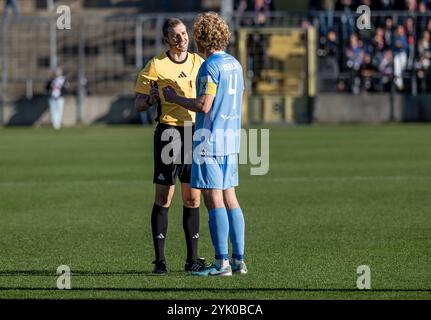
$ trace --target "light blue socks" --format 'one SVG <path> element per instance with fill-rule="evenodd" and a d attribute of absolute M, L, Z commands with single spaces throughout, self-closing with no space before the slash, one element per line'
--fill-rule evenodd
<path fill-rule="evenodd" d="M 209 212 L 209 226 L 212 242 L 215 249 L 215 259 L 228 259 L 228 245 L 229 227 L 229 223 L 228 216 L 226 208 L 216 208 L 210 211 Z"/>
<path fill-rule="evenodd" d="M 244 217 L 242 211 L 240 207 L 228 210 L 227 209 L 229 224 L 229 234 L 232 245 L 232 250 L 233 252 L 232 257 L 238 260 L 243 260 L 244 256 L 244 242 L 245 224 Z"/>

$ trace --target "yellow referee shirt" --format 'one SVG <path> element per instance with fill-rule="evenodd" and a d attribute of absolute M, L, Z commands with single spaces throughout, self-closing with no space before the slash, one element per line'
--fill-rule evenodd
<path fill-rule="evenodd" d="M 195 122 L 195 113 L 184 108 L 176 104 L 165 101 L 162 90 L 166 86 L 170 85 L 176 90 L 177 94 L 189 98 L 196 98 L 196 89 L 195 85 L 197 75 L 201 65 L 204 61 L 200 56 L 194 53 L 188 53 L 186 59 L 181 62 L 177 62 L 171 59 L 166 52 L 155 57 L 148 62 L 144 69 L 140 71 L 136 82 L 135 91 L 138 93 L 149 95 L 151 85 L 149 81 L 157 81 L 160 99 L 160 103 L 157 107 L 157 121 L 168 125 L 179 126 L 184 126 L 184 121 L 190 121 Z"/>

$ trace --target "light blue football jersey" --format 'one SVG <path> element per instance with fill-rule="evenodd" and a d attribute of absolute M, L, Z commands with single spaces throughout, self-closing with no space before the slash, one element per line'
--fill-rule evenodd
<path fill-rule="evenodd" d="M 196 81 L 197 95 L 198 97 L 205 94 L 209 94 L 215 97 L 213 103 L 211 110 L 206 114 L 200 112 L 196 114 L 195 135 L 193 147 L 194 151 L 202 155 L 222 156 L 239 153 L 240 149 L 242 99 L 244 88 L 243 70 L 240 63 L 232 56 L 222 51 L 212 54 L 201 66 Z"/>

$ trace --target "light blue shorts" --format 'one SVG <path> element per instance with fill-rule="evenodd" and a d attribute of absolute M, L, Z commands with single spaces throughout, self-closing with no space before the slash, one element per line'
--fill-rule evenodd
<path fill-rule="evenodd" d="M 199 189 L 219 189 L 224 190 L 238 186 L 238 154 L 232 154 L 224 156 L 203 156 L 204 162 L 200 164 L 194 161 L 192 162 L 191 179 L 191 187 Z"/>

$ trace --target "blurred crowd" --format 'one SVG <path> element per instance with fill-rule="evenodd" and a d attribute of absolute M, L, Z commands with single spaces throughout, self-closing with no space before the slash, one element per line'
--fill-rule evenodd
<path fill-rule="evenodd" d="M 272 10 L 274 12 L 274 4 L 272 0 L 237 0 L 235 7 L 235 14 L 240 25 L 245 26 L 263 26 L 267 24 L 270 18 Z M 243 15 L 246 12 L 253 12 L 254 14 L 250 16 Z"/>
<path fill-rule="evenodd" d="M 429 13 L 431 8 L 431 0 L 362 0 L 358 1 L 348 0 L 338 0 L 332 11 L 320 6 L 323 1 L 312 1 L 312 8 L 320 21 L 320 41 L 318 54 L 321 58 L 322 73 L 338 78 L 337 85 L 338 91 L 346 91 L 356 93 L 363 91 L 388 91 L 392 89 L 400 91 L 413 91 L 422 92 L 431 91 L 431 21 Z M 356 24 L 358 16 L 355 9 L 362 4 L 371 7 L 371 18 L 368 22 L 371 28 L 367 29 L 358 29 Z"/>

